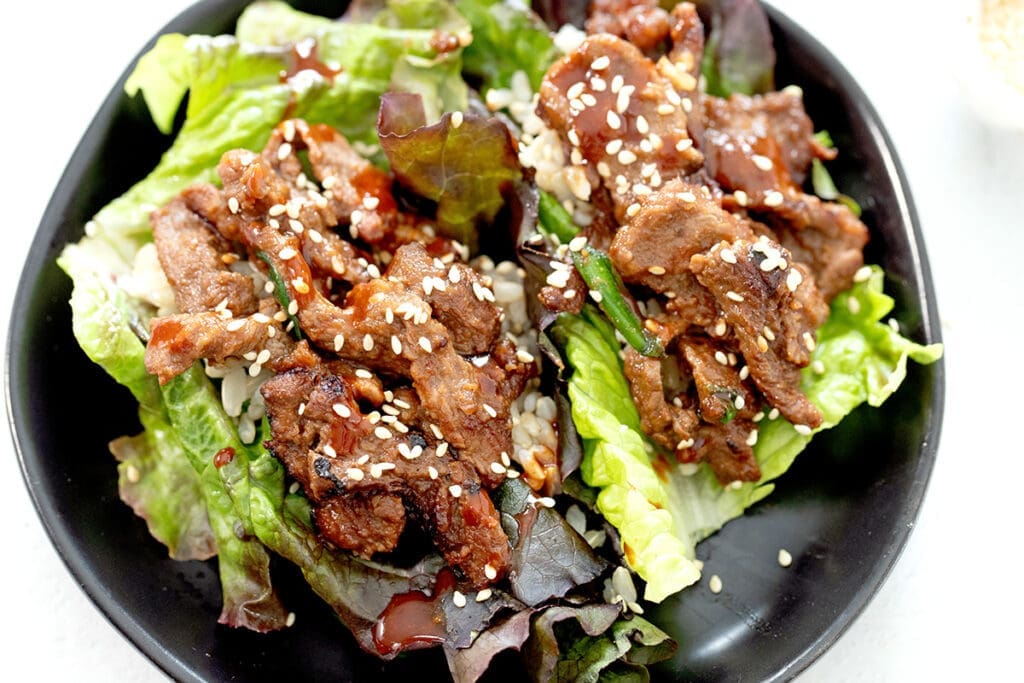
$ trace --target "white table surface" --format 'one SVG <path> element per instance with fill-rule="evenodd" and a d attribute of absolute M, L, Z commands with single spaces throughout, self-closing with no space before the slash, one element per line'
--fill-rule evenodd
<path fill-rule="evenodd" d="M 938 461 L 921 515 L 907 547 L 885 586 L 839 642 L 799 678 L 802 682 L 833 681 L 984 680 L 992 676 L 1019 676 L 1019 613 L 1024 606 L 1020 520 L 1024 458 L 1017 404 L 1024 373 L 1012 353 L 1020 349 L 1024 228 L 1020 212 L 1024 180 L 1024 135 L 987 126 L 966 106 L 955 63 L 961 52 L 950 31 L 960 20 L 957 2 L 921 3 L 904 0 L 864 0 L 854 3 L 778 0 L 775 4 L 820 38 L 851 71 L 881 113 L 908 174 L 922 222 L 938 294 L 947 359 L 946 415 Z M 185 0 L 93 0 L 89 2 L 28 2 L 2 8 L 2 129 L 9 154 L 1 172 L 8 195 L 3 228 L 9 243 L 1 250 L 3 342 L 14 289 L 29 243 L 64 165 L 104 96 L 144 42 L 189 3 Z M 3 642 L 5 679 L 100 681 L 160 681 L 166 678 L 107 622 L 80 590 L 54 551 L 28 498 L 9 439 L 0 439 L 0 512 L 4 545 L 0 574 L 6 608 Z"/>

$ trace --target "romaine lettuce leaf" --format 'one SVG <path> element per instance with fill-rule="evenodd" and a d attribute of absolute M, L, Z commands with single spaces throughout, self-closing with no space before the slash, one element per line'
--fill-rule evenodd
<path fill-rule="evenodd" d="M 581 472 L 586 483 L 601 489 L 596 506 L 621 533 L 627 562 L 648 583 L 644 598 L 656 602 L 698 580 L 700 575 L 692 560 L 696 544 L 772 491 L 771 481 L 785 472 L 811 439 L 783 419 L 762 421 L 755 453 L 762 471 L 761 481 L 723 488 L 706 465 L 690 476 L 673 467 L 663 467 L 656 473 L 651 464 L 652 447 L 642 435 L 617 354 L 619 346 L 608 334 L 608 323 L 586 310 L 582 316 L 561 316 L 551 334 L 563 348 L 574 371 L 568 383 L 574 418 L 586 448 Z M 905 376 L 908 358 L 920 363 L 934 363 L 942 354 L 941 344 L 920 345 L 903 337 L 881 319 L 892 310 L 893 300 L 884 294 L 882 269 L 872 266 L 869 277 L 834 299 L 828 321 L 820 328 L 812 365 L 803 371 L 802 389 L 823 414 L 825 420 L 817 432 L 835 425 L 861 403 L 878 406 L 897 389 Z M 814 368 L 819 362 L 825 371 L 820 374 Z"/>
<path fill-rule="evenodd" d="M 492 88 L 509 88 L 515 71 L 523 71 L 527 76 L 533 90 L 537 91 L 548 67 L 561 55 L 555 46 L 551 32 L 541 19 L 524 3 L 507 0 L 455 0 L 455 6 L 469 21 L 472 26 L 473 41 L 464 51 L 464 72 L 481 80 L 482 91 Z"/>

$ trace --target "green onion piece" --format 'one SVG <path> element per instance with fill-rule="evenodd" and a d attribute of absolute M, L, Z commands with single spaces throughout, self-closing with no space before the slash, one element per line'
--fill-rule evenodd
<path fill-rule="evenodd" d="M 579 228 L 574 224 L 570 215 L 554 196 L 540 189 L 539 193 L 538 216 L 541 224 L 549 234 L 553 234 L 563 244 L 567 243 L 578 234 Z"/>
<path fill-rule="evenodd" d="M 811 177 L 813 189 L 816 195 L 825 200 L 834 200 L 838 198 L 840 194 L 833 181 L 828 171 L 819 159 L 813 159 Z"/>
<path fill-rule="evenodd" d="M 862 214 L 862 210 L 858 202 L 857 202 L 850 196 L 842 194 L 837 197 L 836 201 L 848 207 L 854 215 L 859 218 Z"/>
<path fill-rule="evenodd" d="M 576 268 L 590 289 L 600 293 L 601 299 L 597 304 L 631 346 L 644 356 L 659 357 L 665 354 L 660 340 L 646 329 L 622 293 L 623 285 L 608 255 L 600 249 L 585 245 L 581 250 L 571 253 Z"/>
<path fill-rule="evenodd" d="M 630 345 L 644 356 L 659 357 L 665 354 L 660 340 L 645 329 L 632 307 L 622 294 L 624 286 L 607 253 L 588 245 L 579 250 L 570 252 L 576 268 L 590 289 L 600 293 L 599 306 Z M 556 236 L 563 244 L 571 241 L 579 232 L 570 215 L 560 203 L 550 194 L 542 190 L 539 193 L 538 214 L 540 225 L 544 232 Z"/>
<path fill-rule="evenodd" d="M 275 296 L 282 308 L 288 315 L 292 323 L 292 332 L 298 341 L 302 339 L 302 334 L 297 317 L 289 312 L 291 300 L 284 280 L 276 269 L 268 255 L 263 250 L 257 251 L 257 256 L 267 264 L 269 272 L 269 276 L 274 285 L 274 292 Z"/>
<path fill-rule="evenodd" d="M 834 143 L 828 131 L 823 129 L 814 134 L 814 138 L 817 143 L 826 149 L 830 149 L 834 147 Z"/>

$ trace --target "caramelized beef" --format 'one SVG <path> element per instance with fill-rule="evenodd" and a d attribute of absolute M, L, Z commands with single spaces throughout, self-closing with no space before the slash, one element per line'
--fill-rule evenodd
<path fill-rule="evenodd" d="M 670 22 L 668 13 L 660 7 L 656 0 L 591 0 L 590 13 L 584 27 L 589 34 L 611 34 L 624 39 L 645 52 L 653 52 L 660 48 L 669 35 Z"/>
<path fill-rule="evenodd" d="M 666 400 L 663 376 L 662 360 L 643 356 L 631 348 L 626 348 L 624 362 L 624 373 L 629 383 L 631 395 L 641 417 L 641 426 L 654 442 L 669 452 L 684 451 L 692 445 L 698 425 L 698 419 L 695 411 L 684 404 L 685 393 L 677 394 L 678 403 Z M 664 362 L 675 362 L 670 358 Z"/>
<path fill-rule="evenodd" d="M 713 295 L 726 320 L 734 331 L 739 348 L 750 370 L 750 377 L 767 400 L 793 423 L 815 427 L 821 423 L 821 414 L 800 390 L 800 369 L 810 363 L 810 352 L 814 346 L 814 332 L 827 316 L 827 306 L 817 292 L 812 279 L 800 274 L 788 251 L 763 239 L 753 242 L 739 240 L 730 244 L 724 242 L 708 252 L 692 256 L 691 267 L 698 279 Z M 802 287 L 806 290 L 800 299 L 794 293 Z"/>
<path fill-rule="evenodd" d="M 257 306 L 251 278 L 230 270 L 228 264 L 235 260 L 230 243 L 199 215 L 190 210 L 183 198 L 177 197 L 163 207 L 153 212 L 150 220 L 161 266 L 173 290 L 178 308 L 182 313 L 195 313 L 220 306 L 238 315 L 245 315 L 256 310 Z"/>

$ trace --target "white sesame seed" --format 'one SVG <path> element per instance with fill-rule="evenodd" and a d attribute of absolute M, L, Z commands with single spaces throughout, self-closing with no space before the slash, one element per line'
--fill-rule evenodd
<path fill-rule="evenodd" d="M 303 278 L 297 277 L 291 281 L 292 286 L 298 293 L 303 294 L 309 293 L 310 288 Z"/>
<path fill-rule="evenodd" d="M 362 341 L 362 346 L 365 351 L 370 352 L 374 347 L 374 341 L 373 337 L 369 334 L 365 334 Z"/>
<path fill-rule="evenodd" d="M 386 428 L 382 426 L 375 427 L 374 435 L 378 438 L 382 440 L 387 440 L 392 438 L 392 432 Z"/>
<path fill-rule="evenodd" d="M 709 588 L 713 594 L 717 594 L 721 592 L 723 588 L 722 580 L 716 573 L 710 577 L 709 582 Z"/>
<path fill-rule="evenodd" d="M 758 154 L 751 155 L 751 160 L 758 169 L 766 172 L 771 171 L 774 165 L 771 159 L 765 156 Z"/>
<path fill-rule="evenodd" d="M 592 61 L 590 67 L 592 70 L 599 71 L 608 68 L 610 65 L 610 58 L 605 55 L 599 57 Z"/>
<path fill-rule="evenodd" d="M 491 471 L 498 475 L 505 474 L 507 468 L 498 462 L 492 462 L 490 466 Z"/>
<path fill-rule="evenodd" d="M 689 138 L 685 138 L 678 140 L 675 146 L 676 151 L 680 152 L 684 152 L 689 149 L 693 146 L 693 141 Z"/>
<path fill-rule="evenodd" d="M 795 292 L 804 279 L 801 273 L 798 269 L 795 268 L 790 270 L 787 276 L 786 281 L 787 288 L 792 292 Z"/>
<path fill-rule="evenodd" d="M 508 453 L 503 451 L 501 454 L 501 459 L 506 468 L 511 466 L 511 461 Z"/>
<path fill-rule="evenodd" d="M 244 327 L 246 322 L 245 319 L 232 319 L 225 327 L 226 331 L 230 332 L 234 332 L 239 330 Z"/>
<path fill-rule="evenodd" d="M 492 418 L 497 417 L 497 411 L 490 405 L 485 403 L 483 406 L 484 411 Z"/>
<path fill-rule="evenodd" d="M 802 339 L 806 348 L 809 352 L 813 352 L 816 347 L 816 342 L 814 337 L 812 333 L 808 331 L 802 334 Z"/>
<path fill-rule="evenodd" d="M 289 302 L 288 310 L 288 314 L 293 316 L 297 314 L 299 309 L 298 301 L 293 300 Z"/>
<path fill-rule="evenodd" d="M 759 433 L 757 429 L 753 429 L 749 434 L 745 444 L 752 447 L 757 444 L 758 437 L 758 433 Z"/>
<path fill-rule="evenodd" d="M 640 212 L 641 208 L 640 204 L 634 202 L 627 207 L 626 211 L 626 215 L 631 218 L 635 216 Z"/>
<path fill-rule="evenodd" d="M 750 371 L 748 366 L 744 365 L 739 371 L 738 376 L 741 381 L 746 380 L 749 376 Z"/>
<path fill-rule="evenodd" d="M 731 300 L 737 302 L 743 302 L 745 297 L 731 290 L 726 292 L 726 297 Z"/>
<path fill-rule="evenodd" d="M 768 341 L 773 341 L 777 338 L 774 333 L 767 325 L 762 328 L 762 333 Z"/>
<path fill-rule="evenodd" d="M 448 487 L 449 492 L 451 496 L 455 498 L 459 498 L 462 494 L 462 487 L 457 484 L 453 484 Z"/>
<path fill-rule="evenodd" d="M 620 74 L 616 74 L 613 78 L 611 82 L 611 92 L 615 93 L 619 92 L 624 84 L 624 79 Z"/>
<path fill-rule="evenodd" d="M 447 452 L 449 448 L 449 442 L 443 441 L 435 448 L 435 455 L 438 457 L 443 457 Z"/>
<path fill-rule="evenodd" d="M 617 130 L 621 128 L 621 120 L 617 113 L 609 109 L 606 115 L 606 121 L 609 127 L 614 130 Z"/>
<path fill-rule="evenodd" d="M 451 114 L 450 122 L 453 129 L 458 129 L 462 124 L 464 120 L 464 114 L 460 111 L 456 111 Z"/>
<path fill-rule="evenodd" d="M 281 144 L 277 151 L 277 159 L 281 161 L 285 159 L 290 155 L 292 151 L 292 145 L 286 142 Z"/>
<path fill-rule="evenodd" d="M 780 414 L 779 410 L 776 408 L 772 408 L 768 415 L 769 420 L 774 420 L 778 418 Z"/>
<path fill-rule="evenodd" d="M 618 153 L 622 148 L 623 144 L 623 140 L 621 138 L 617 138 L 610 141 L 606 144 L 605 149 L 606 153 L 610 155 L 614 155 Z"/>
<path fill-rule="evenodd" d="M 694 203 L 696 200 L 696 196 L 692 192 L 684 191 L 677 194 L 678 198 L 687 203 Z"/>
<path fill-rule="evenodd" d="M 476 602 L 484 602 L 491 598 L 492 594 L 492 590 L 489 588 L 485 588 L 477 593 L 475 598 Z"/>
<path fill-rule="evenodd" d="M 853 278 L 854 282 L 863 282 L 867 280 L 871 277 L 872 271 L 870 266 L 865 265 L 858 269 L 855 273 Z"/>
<path fill-rule="evenodd" d="M 294 248 L 290 247 L 285 247 L 279 252 L 278 256 L 283 260 L 288 260 L 295 257 L 298 252 Z"/>
<path fill-rule="evenodd" d="M 806 436 L 811 434 L 812 430 L 808 425 L 798 424 L 793 426 L 798 434 Z"/>
<path fill-rule="evenodd" d="M 663 275 L 668 271 L 662 266 L 655 265 L 649 267 L 647 269 L 650 274 L 655 275 Z"/>
<path fill-rule="evenodd" d="M 351 410 L 345 405 L 341 403 L 336 403 L 332 405 L 332 410 L 338 415 L 343 418 L 349 418 L 351 415 Z"/>
<path fill-rule="evenodd" d="M 745 398 L 741 395 L 737 395 L 735 399 L 734 404 L 737 410 L 742 410 L 745 406 Z"/>
<path fill-rule="evenodd" d="M 714 356 L 715 360 L 720 364 L 724 366 L 728 366 L 728 359 L 725 353 L 719 350 L 714 352 Z"/>
<path fill-rule="evenodd" d="M 542 497 L 537 499 L 537 502 L 544 507 L 548 508 L 552 508 L 555 506 L 555 502 L 553 498 L 549 497 Z"/>
<path fill-rule="evenodd" d="M 656 110 L 658 114 L 663 116 L 667 115 L 671 115 L 675 111 L 675 107 L 671 104 L 667 103 L 662 103 L 658 105 Z"/>
<path fill-rule="evenodd" d="M 762 352 L 767 352 L 769 348 L 768 342 L 763 335 L 758 335 L 756 342 L 757 342 L 758 349 Z"/>
<path fill-rule="evenodd" d="M 765 206 L 774 207 L 781 205 L 784 201 L 783 195 L 779 192 L 775 190 L 770 190 L 765 195 L 763 202 Z"/>
<path fill-rule="evenodd" d="M 437 479 L 439 475 L 438 470 L 432 466 L 428 466 L 427 469 L 429 477 L 433 480 Z"/>
<path fill-rule="evenodd" d="M 727 330 L 727 325 L 725 321 L 720 319 L 716 323 L 714 330 L 715 336 L 724 336 Z"/>
<path fill-rule="evenodd" d="M 727 248 L 724 248 L 720 250 L 720 255 L 723 261 L 732 264 L 737 264 L 737 258 L 735 254 L 732 250 Z"/>
<path fill-rule="evenodd" d="M 361 469 L 353 467 L 354 468 L 348 468 L 346 472 L 346 476 L 350 479 L 354 481 L 361 481 L 364 477 L 364 473 Z"/>
<path fill-rule="evenodd" d="M 335 352 L 340 352 L 344 345 L 345 339 L 344 335 L 339 333 L 335 336 L 334 341 L 334 348 Z"/>
<path fill-rule="evenodd" d="M 600 291 L 596 290 L 589 290 L 589 294 L 592 299 L 597 303 L 601 303 L 603 299 L 603 296 Z"/>
<path fill-rule="evenodd" d="M 777 559 L 780 566 L 785 567 L 791 566 L 793 559 L 791 553 L 785 549 L 779 549 Z"/>
<path fill-rule="evenodd" d="M 812 370 L 815 374 L 822 375 L 825 373 L 826 369 L 824 363 L 820 360 L 814 360 L 811 365 Z"/>
<path fill-rule="evenodd" d="M 736 190 L 733 194 L 735 201 L 741 206 L 747 206 L 749 199 L 747 193 L 742 190 Z"/>
<path fill-rule="evenodd" d="M 516 354 L 517 360 L 523 363 L 533 363 L 535 359 L 534 356 L 524 349 L 517 349 Z"/>
<path fill-rule="evenodd" d="M 637 155 L 630 150 L 621 150 L 617 155 L 617 159 L 619 163 L 625 165 L 629 165 L 635 162 L 637 159 Z"/>
<path fill-rule="evenodd" d="M 429 340 L 425 337 L 421 336 L 418 341 L 419 346 L 428 353 L 432 353 L 432 346 Z"/>
<path fill-rule="evenodd" d="M 857 315 L 861 309 L 860 301 L 856 297 L 852 296 L 848 296 L 846 302 L 848 311 L 853 315 Z"/>
<path fill-rule="evenodd" d="M 453 602 L 456 607 L 462 608 L 466 606 L 467 600 L 464 594 L 457 590 L 453 591 Z"/>

